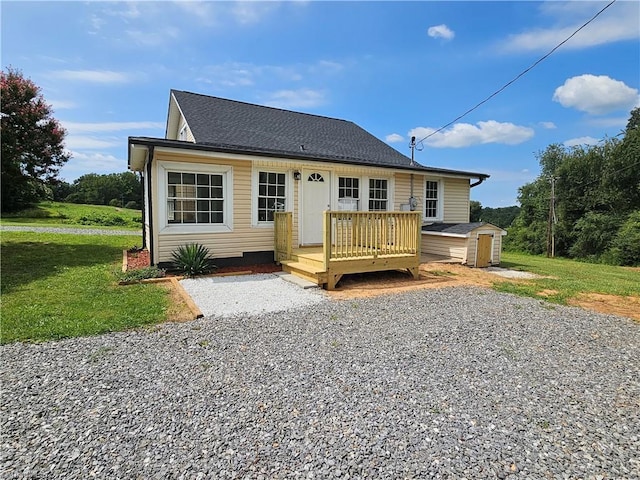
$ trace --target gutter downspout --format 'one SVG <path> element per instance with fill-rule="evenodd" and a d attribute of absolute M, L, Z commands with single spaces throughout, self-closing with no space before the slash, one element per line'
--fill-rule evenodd
<path fill-rule="evenodd" d="M 147 199 L 149 222 L 149 228 L 150 232 L 149 239 L 149 244 L 148 248 L 150 256 L 150 264 L 155 265 L 156 263 L 154 257 L 154 235 L 153 218 L 152 195 L 152 190 L 151 165 L 154 153 L 154 146 L 150 145 L 148 151 L 148 160 L 146 163 Z"/>
<path fill-rule="evenodd" d="M 486 178 L 482 177 L 480 177 L 477 182 L 470 184 L 470 188 L 476 187 L 484 182 Z"/>

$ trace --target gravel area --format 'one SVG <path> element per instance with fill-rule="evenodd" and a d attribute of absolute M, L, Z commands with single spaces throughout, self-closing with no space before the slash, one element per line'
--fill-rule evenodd
<path fill-rule="evenodd" d="M 508 269 L 500 267 L 487 267 L 486 270 L 489 273 L 493 274 L 507 278 L 513 278 L 530 279 L 543 278 L 542 276 L 530 272 L 513 270 Z"/>
<path fill-rule="evenodd" d="M 52 233 L 57 233 L 81 235 L 134 235 L 141 236 L 141 231 L 104 229 L 98 228 L 46 227 L 28 226 L 14 226 L 2 225 L 0 227 L 0 231 L 26 231 Z"/>
<path fill-rule="evenodd" d="M 0 478 L 238 479 L 242 478 L 627 479 L 640 479 L 640 325 L 629 320 L 476 288 L 461 287 L 341 301 L 329 300 L 278 313 L 204 318 L 193 322 L 158 326 L 150 329 L 39 344 L 14 344 L 1 347 Z"/>
<path fill-rule="evenodd" d="M 241 314 L 257 314 L 269 312 L 273 313 L 312 305 L 327 300 L 324 291 L 319 289 L 306 290 L 290 283 L 273 274 L 258 274 L 222 277 L 206 277 L 185 279 L 180 282 L 184 288 L 205 316 L 231 316 Z"/>

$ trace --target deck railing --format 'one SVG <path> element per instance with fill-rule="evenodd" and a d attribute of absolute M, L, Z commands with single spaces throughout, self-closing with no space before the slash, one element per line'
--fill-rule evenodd
<path fill-rule="evenodd" d="M 289 260 L 292 255 L 292 212 L 274 212 L 274 244 L 275 248 L 274 253 L 274 260 L 278 263 L 284 260 Z"/>
<path fill-rule="evenodd" d="M 404 255 L 420 256 L 420 212 L 366 212 L 326 211 L 324 215 L 324 239 L 323 246 L 326 263 L 333 260 L 365 258 L 377 258 L 381 256 Z"/>

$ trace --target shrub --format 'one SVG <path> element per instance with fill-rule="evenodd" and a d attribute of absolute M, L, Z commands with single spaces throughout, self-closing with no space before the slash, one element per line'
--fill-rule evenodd
<path fill-rule="evenodd" d="M 188 276 L 200 275 L 209 273 L 217 268 L 213 263 L 213 260 L 210 256 L 209 250 L 201 244 L 191 243 L 179 247 L 172 253 L 173 263 L 176 269 Z"/>
<path fill-rule="evenodd" d="M 135 201 L 128 201 L 125 205 L 125 207 L 123 208 L 130 209 L 138 209 L 138 203 Z"/>
<path fill-rule="evenodd" d="M 612 247 L 609 253 L 616 261 L 612 263 L 620 264 L 629 266 L 640 265 L 640 211 L 636 211 L 630 214 L 617 233 L 612 243 Z"/>
<path fill-rule="evenodd" d="M 90 214 L 86 214 L 81 216 L 77 219 L 80 224 L 85 225 L 92 225 L 115 226 L 124 226 L 128 224 L 127 219 L 119 215 Z"/>
<path fill-rule="evenodd" d="M 148 267 L 126 271 L 119 274 L 120 280 L 125 282 L 138 281 L 146 279 L 155 278 L 160 278 L 165 277 L 166 271 L 155 266 Z"/>

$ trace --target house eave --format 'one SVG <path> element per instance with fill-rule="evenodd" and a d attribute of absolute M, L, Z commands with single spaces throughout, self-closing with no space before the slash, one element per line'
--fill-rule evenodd
<path fill-rule="evenodd" d="M 331 163 L 345 164 L 379 168 L 394 169 L 417 173 L 466 178 L 489 178 L 489 174 L 462 171 L 414 165 L 380 164 L 347 157 L 341 158 L 321 155 L 301 154 L 295 154 L 291 152 L 273 151 L 234 146 L 214 145 L 148 137 L 130 137 L 129 142 L 137 146 L 157 147 L 173 149 L 192 150 L 240 155 L 244 155 L 307 161 L 319 161 Z"/>

